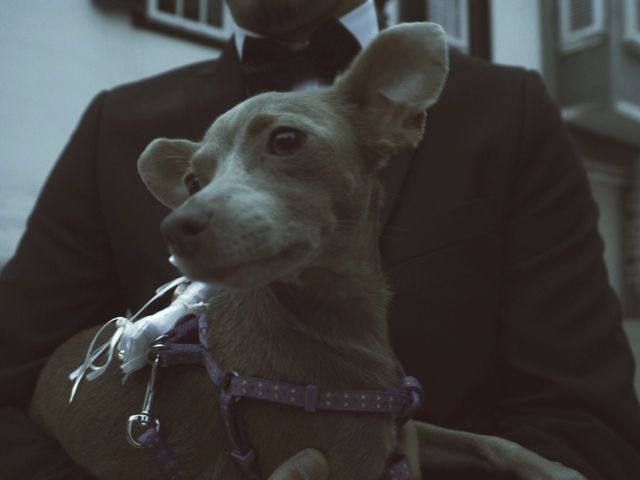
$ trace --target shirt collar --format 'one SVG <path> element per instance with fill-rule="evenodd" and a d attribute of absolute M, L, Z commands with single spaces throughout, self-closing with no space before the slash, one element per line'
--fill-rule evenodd
<path fill-rule="evenodd" d="M 364 48 L 376 37 L 379 31 L 376 9 L 374 4 L 374 0 L 367 0 L 362 4 L 338 19 L 355 37 L 359 42 L 361 47 Z M 248 36 L 263 38 L 264 36 L 235 25 L 234 30 L 234 38 L 239 58 L 242 59 L 242 51 L 245 38 Z M 301 49 L 307 43 L 293 42 L 287 43 L 281 42 L 293 50 Z"/>

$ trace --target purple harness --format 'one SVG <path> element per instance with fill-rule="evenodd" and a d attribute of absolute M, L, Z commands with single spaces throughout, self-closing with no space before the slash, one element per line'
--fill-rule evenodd
<path fill-rule="evenodd" d="M 333 411 L 338 412 L 393 413 L 398 426 L 403 425 L 421 405 L 422 389 L 417 379 L 406 375 L 398 363 L 399 386 L 393 390 L 352 390 L 323 388 L 316 385 L 299 385 L 240 375 L 223 370 L 212 356 L 207 344 L 207 318 L 205 313 L 198 318 L 194 317 L 185 321 L 157 340 L 148 353 L 152 369 L 141 414 L 130 416 L 128 427 L 128 435 L 130 443 L 145 450 L 160 468 L 165 478 L 171 480 L 184 480 L 186 476 L 182 467 L 168 445 L 159 435 L 160 423 L 151 413 L 157 368 L 183 364 L 199 364 L 205 367 L 211 381 L 220 388 L 220 405 L 223 422 L 231 449 L 231 457 L 237 462 L 248 479 L 255 480 L 262 479 L 255 452 L 247 438 L 242 416 L 240 398 L 250 398 L 268 401 L 303 409 L 307 412 Z M 410 480 L 410 469 L 407 459 L 402 456 L 390 463 L 381 480 Z M 138 436 L 134 430 L 144 432 Z"/>

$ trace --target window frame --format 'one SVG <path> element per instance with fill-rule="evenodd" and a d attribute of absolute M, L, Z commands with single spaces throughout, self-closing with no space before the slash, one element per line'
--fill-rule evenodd
<path fill-rule="evenodd" d="M 640 1 L 636 0 L 625 0 L 623 5 L 624 28 L 623 40 L 627 48 L 632 52 L 640 56 Z"/>
<path fill-rule="evenodd" d="M 385 4 L 384 8 L 384 12 L 387 18 L 387 27 L 399 24 L 400 23 L 401 13 L 401 0 L 388 0 Z"/>
<path fill-rule="evenodd" d="M 606 35 L 605 20 L 606 13 L 604 0 L 590 0 L 593 13 L 593 21 L 591 25 L 574 31 L 571 30 L 571 0 L 559 0 L 558 5 L 558 44 L 560 52 L 564 54 L 568 54 L 595 46 L 602 43 Z"/>
<path fill-rule="evenodd" d="M 142 18 L 137 22 L 143 26 L 199 42 L 221 48 L 228 40 L 234 30 L 234 22 L 226 2 L 222 2 L 223 9 L 222 18 L 223 27 L 216 27 L 205 22 L 207 0 L 200 0 L 200 18 L 196 20 L 186 18 L 179 13 L 184 11 L 184 0 L 176 0 L 176 13 L 167 13 L 159 9 L 159 0 L 145 0 Z"/>
<path fill-rule="evenodd" d="M 459 37 L 454 36 L 445 30 L 445 36 L 449 45 L 460 50 L 465 53 L 469 53 L 471 50 L 470 7 L 470 0 L 448 0 L 448 2 L 455 1 L 458 9 L 462 17 L 461 22 L 461 36 Z M 426 18 L 431 21 L 431 1 L 427 0 L 425 8 Z"/>

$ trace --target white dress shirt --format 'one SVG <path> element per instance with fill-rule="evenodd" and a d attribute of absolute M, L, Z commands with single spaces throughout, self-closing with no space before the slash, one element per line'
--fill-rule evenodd
<path fill-rule="evenodd" d="M 366 0 L 365 2 L 340 18 L 339 21 L 352 33 L 359 43 L 361 48 L 365 48 L 377 35 L 379 31 L 376 9 L 373 0 Z M 264 36 L 248 30 L 236 25 L 234 31 L 234 38 L 239 58 L 242 59 L 242 54 L 245 38 L 248 36 L 259 38 L 264 38 Z M 323 88 L 317 80 L 310 79 L 298 84 L 294 86 L 293 90 L 302 90 Z M 305 47 L 308 42 L 279 42 L 293 50 L 297 50 Z"/>

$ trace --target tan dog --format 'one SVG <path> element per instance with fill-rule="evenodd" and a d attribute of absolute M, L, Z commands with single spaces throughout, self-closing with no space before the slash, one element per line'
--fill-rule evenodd
<path fill-rule="evenodd" d="M 387 338 L 386 314 L 389 292 L 379 261 L 377 218 L 383 192 L 375 175 L 393 151 L 417 144 L 422 137 L 426 109 L 437 100 L 447 75 L 447 54 L 442 29 L 432 24 L 409 24 L 386 30 L 356 58 L 348 71 L 327 91 L 259 94 L 218 118 L 200 143 L 162 139 L 154 141 L 141 156 L 138 169 L 145 183 L 159 200 L 175 210 L 163 222 L 164 233 L 182 271 L 189 277 L 224 287 L 210 309 L 209 345 L 223 368 L 250 375 L 296 383 L 355 389 L 390 389 L 396 384 L 395 364 Z M 32 405 L 32 416 L 63 445 L 74 460 L 101 479 L 153 478 L 156 467 L 125 440 L 125 420 L 139 409 L 146 381 L 146 372 L 135 373 L 123 387 L 118 369 L 113 365 L 102 379 L 83 384 L 74 403 L 68 406 L 69 383 L 66 377 L 79 363 L 96 328 L 79 334 L 56 351 L 42 373 Z M 242 400 L 249 436 L 257 451 L 262 471 L 268 475 L 283 461 L 305 447 L 315 447 L 327 455 L 334 479 L 379 479 L 396 444 L 396 430 L 391 415 L 312 413 L 264 402 Z M 156 410 L 163 423 L 163 434 L 193 479 L 243 479 L 242 473 L 229 457 L 218 409 L 218 392 L 201 368 L 180 366 L 164 369 Z M 422 425 L 419 451 L 424 465 L 477 465 L 494 472 L 518 474 L 518 478 L 581 479 L 580 475 L 505 440 Z"/>

